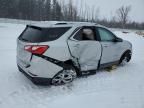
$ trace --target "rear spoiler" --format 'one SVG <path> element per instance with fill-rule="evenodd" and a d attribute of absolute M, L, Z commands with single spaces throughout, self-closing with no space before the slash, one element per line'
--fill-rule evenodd
<path fill-rule="evenodd" d="M 30 25 L 26 25 L 27 28 L 32 28 L 40 30 L 42 30 L 42 28 L 37 26 Z"/>

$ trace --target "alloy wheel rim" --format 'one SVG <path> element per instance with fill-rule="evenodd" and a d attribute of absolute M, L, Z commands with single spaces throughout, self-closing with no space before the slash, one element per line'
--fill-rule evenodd
<path fill-rule="evenodd" d="M 74 78 L 75 80 L 76 76 L 76 72 L 73 70 L 64 70 L 52 79 L 52 84 L 55 85 L 60 85 L 72 82 Z"/>

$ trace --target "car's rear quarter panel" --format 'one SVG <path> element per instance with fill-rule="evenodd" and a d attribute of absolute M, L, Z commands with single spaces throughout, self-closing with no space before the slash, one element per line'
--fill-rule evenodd
<path fill-rule="evenodd" d="M 50 62 L 51 61 L 48 61 L 42 58 L 37 56 L 33 56 L 33 57 L 30 64 L 31 65 L 28 69 L 29 72 L 34 73 L 32 74 L 39 76 L 37 77 L 49 78 L 53 78 L 59 71 L 63 70 L 63 68 Z"/>

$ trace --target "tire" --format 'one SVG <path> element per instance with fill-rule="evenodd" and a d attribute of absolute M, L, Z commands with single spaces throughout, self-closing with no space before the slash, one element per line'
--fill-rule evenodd
<path fill-rule="evenodd" d="M 127 64 L 131 59 L 131 53 L 132 52 L 128 51 L 124 53 L 121 58 L 119 62 L 120 66 L 122 64 L 123 65 Z"/>
<path fill-rule="evenodd" d="M 66 83 L 71 83 L 77 76 L 76 70 L 72 67 L 68 67 L 70 68 L 67 68 L 63 70 L 57 74 L 52 78 L 51 84 L 56 86 L 61 85 L 68 84 Z"/>

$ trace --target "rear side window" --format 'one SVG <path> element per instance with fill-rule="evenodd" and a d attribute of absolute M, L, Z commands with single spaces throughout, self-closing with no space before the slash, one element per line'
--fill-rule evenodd
<path fill-rule="evenodd" d="M 73 38 L 80 41 L 86 41 L 97 40 L 95 38 L 95 34 L 93 29 L 91 28 L 84 28 L 80 30 L 75 34 L 75 36 Z"/>
<path fill-rule="evenodd" d="M 23 32 L 19 38 L 21 40 L 35 43 L 36 42 L 41 42 L 52 41 L 58 39 L 60 37 L 70 29 L 70 27 L 63 27 L 49 28 L 43 28 L 31 27 L 27 27 L 25 31 Z"/>

